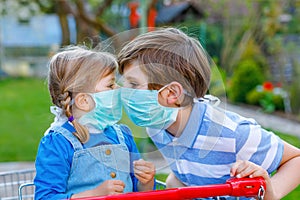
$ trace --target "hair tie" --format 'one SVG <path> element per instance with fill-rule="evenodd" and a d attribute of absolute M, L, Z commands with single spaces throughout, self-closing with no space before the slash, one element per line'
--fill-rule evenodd
<path fill-rule="evenodd" d="M 74 117 L 72 116 L 71 115 L 68 119 L 69 123 L 70 122 L 74 121 Z"/>

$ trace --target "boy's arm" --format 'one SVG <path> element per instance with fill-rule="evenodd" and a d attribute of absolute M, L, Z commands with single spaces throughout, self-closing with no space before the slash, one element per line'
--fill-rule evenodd
<path fill-rule="evenodd" d="M 276 173 L 271 179 L 272 186 L 274 191 L 274 194 L 276 194 L 276 199 L 280 199 L 286 195 L 300 184 L 300 172 L 299 168 L 300 164 L 300 149 L 293 146 L 285 142 L 284 143 L 284 150 L 282 159 L 279 167 Z"/>
<path fill-rule="evenodd" d="M 278 200 L 285 196 L 300 184 L 300 173 L 299 169 L 300 163 L 300 150 L 297 148 L 283 141 L 284 145 L 284 149 L 282 159 L 279 167 L 275 175 L 270 178 L 266 170 L 252 162 L 239 160 L 232 166 L 231 171 L 231 176 L 234 176 L 238 178 L 250 176 L 248 177 L 256 177 L 260 176 L 264 178 L 266 182 L 266 186 L 267 188 L 265 196 L 265 200 Z"/>
<path fill-rule="evenodd" d="M 166 180 L 166 187 L 169 188 L 175 188 L 182 187 L 186 187 L 186 185 L 185 185 L 177 178 L 173 172 L 171 172 L 168 176 Z"/>
<path fill-rule="evenodd" d="M 34 180 L 35 188 L 35 199 L 68 199 L 71 195 L 65 193 L 67 185 L 67 181 L 69 174 L 72 158 L 73 153 L 71 144 L 60 134 L 56 134 L 52 133 L 47 135 L 43 137 L 39 145 L 38 151 L 35 164 L 36 168 L 36 175 Z"/>

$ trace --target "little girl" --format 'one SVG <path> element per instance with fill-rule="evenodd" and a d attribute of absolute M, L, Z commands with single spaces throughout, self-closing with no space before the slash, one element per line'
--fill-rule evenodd
<path fill-rule="evenodd" d="M 36 175 L 34 182 L 36 188 L 35 199 L 66 199 L 93 196 L 99 196 L 126 192 L 152 190 L 154 186 L 155 167 L 152 163 L 142 160 L 133 139 L 131 132 L 127 126 L 115 124 L 120 120 L 122 113 L 120 98 L 120 91 L 115 84 L 115 72 L 117 65 L 115 58 L 108 53 L 98 52 L 75 46 L 66 48 L 52 57 L 49 63 L 49 70 L 48 85 L 52 101 L 55 106 L 50 109 L 56 116 L 55 121 L 46 132 L 40 143 L 36 159 Z"/>

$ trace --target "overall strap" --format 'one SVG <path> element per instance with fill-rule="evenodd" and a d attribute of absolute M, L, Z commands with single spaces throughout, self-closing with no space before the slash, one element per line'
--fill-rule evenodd
<path fill-rule="evenodd" d="M 119 125 L 117 124 L 116 124 L 112 126 L 116 132 L 117 134 L 118 139 L 121 145 L 127 149 L 127 145 L 126 145 L 124 136 Z"/>
<path fill-rule="evenodd" d="M 74 149 L 74 151 L 82 150 L 83 148 L 83 147 L 79 140 L 74 136 L 72 132 L 75 131 L 73 127 L 67 122 L 62 126 L 56 126 L 51 129 L 54 131 L 60 133 L 71 143 Z"/>

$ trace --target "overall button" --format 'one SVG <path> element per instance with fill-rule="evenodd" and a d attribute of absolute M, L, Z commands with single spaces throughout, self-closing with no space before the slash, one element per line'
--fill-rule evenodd
<path fill-rule="evenodd" d="M 110 175 L 113 179 L 114 178 L 116 177 L 116 173 L 115 172 L 111 172 Z"/>
<path fill-rule="evenodd" d="M 111 150 L 110 149 L 106 149 L 105 153 L 106 155 L 110 155 L 111 154 Z"/>

